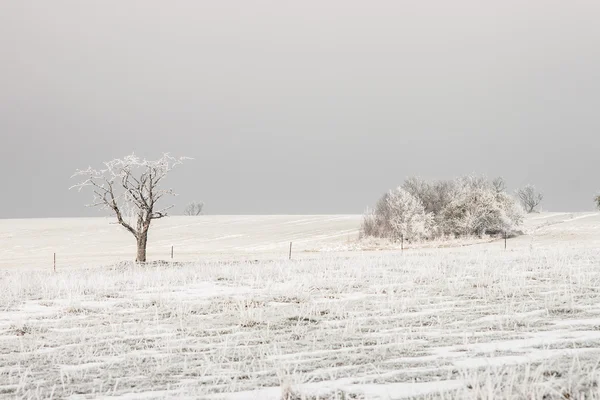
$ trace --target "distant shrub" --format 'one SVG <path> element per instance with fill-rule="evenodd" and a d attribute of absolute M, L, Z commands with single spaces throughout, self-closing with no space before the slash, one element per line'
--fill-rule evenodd
<path fill-rule="evenodd" d="M 200 202 L 190 202 L 185 208 L 183 212 L 185 216 L 197 216 L 201 215 L 204 207 L 204 203 Z"/>
<path fill-rule="evenodd" d="M 504 181 L 499 179 L 490 182 L 482 176 L 466 176 L 450 181 L 441 181 L 430 183 L 418 178 L 408 178 L 402 186 L 385 194 L 378 202 L 374 210 L 366 213 L 363 221 L 362 232 L 364 236 L 381 237 L 396 239 L 402 236 L 411 240 L 419 240 L 445 236 L 463 236 L 506 233 L 510 233 L 523 222 L 524 214 L 516 199 L 505 192 Z"/>

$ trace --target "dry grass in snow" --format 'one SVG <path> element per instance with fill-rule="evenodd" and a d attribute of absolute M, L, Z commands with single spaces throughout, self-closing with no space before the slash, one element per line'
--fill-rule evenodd
<path fill-rule="evenodd" d="M 223 262 L 137 266 L 133 264 L 52 271 L 9 269 L 0 270 L 0 398 L 61 398 L 80 399 L 106 396 L 125 399 L 180 398 L 235 399 L 346 399 L 451 398 L 485 399 L 506 398 L 600 398 L 600 285 L 600 253 L 592 248 L 521 248 L 515 251 L 477 246 L 457 249 L 426 249 L 397 253 L 318 254 L 298 261 Z"/>

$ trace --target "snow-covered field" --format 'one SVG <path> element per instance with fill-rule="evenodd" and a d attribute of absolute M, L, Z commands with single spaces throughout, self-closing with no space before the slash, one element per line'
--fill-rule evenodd
<path fill-rule="evenodd" d="M 600 215 L 595 213 L 534 214 L 526 223 L 527 235 L 509 240 L 507 251 L 502 241 L 441 248 L 410 248 L 405 251 L 350 251 L 360 223 L 359 216 L 286 216 L 170 218 L 153 227 L 149 258 L 169 260 L 171 244 L 175 245 L 175 262 L 145 267 L 113 262 L 133 257 L 132 238 L 104 219 L 0 221 L 0 398 L 128 398 L 292 399 L 503 398 L 600 398 Z M 294 260 L 287 260 L 289 241 L 294 241 Z M 58 271 L 52 272 L 52 253 L 58 254 Z M 338 248 L 343 251 L 314 252 L 319 248 Z"/>
<path fill-rule="evenodd" d="M 210 259 L 235 259 L 288 257 L 289 243 L 293 241 L 293 252 L 299 252 L 319 246 L 357 240 L 361 217 L 356 215 L 315 216 L 225 216 L 171 217 L 154 221 L 149 234 L 148 259 L 171 260 L 171 246 L 173 246 L 175 261 L 194 261 Z M 64 219 L 0 220 L 0 267 L 52 267 L 55 252 L 59 268 L 74 266 L 105 264 L 135 258 L 135 239 L 119 225 L 114 224 L 114 218 L 76 218 Z"/>

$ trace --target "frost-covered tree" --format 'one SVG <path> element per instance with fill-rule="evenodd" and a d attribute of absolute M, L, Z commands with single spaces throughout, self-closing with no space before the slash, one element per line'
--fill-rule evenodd
<path fill-rule="evenodd" d="M 459 236 L 494 234 L 512 231 L 523 222 L 524 214 L 522 209 L 515 198 L 505 192 L 504 182 L 497 180 L 490 182 L 485 177 L 472 175 L 458 178 L 454 180 L 429 183 L 417 178 L 410 178 L 399 188 L 384 195 L 378 202 L 374 211 L 366 214 L 363 222 L 362 233 L 366 236 L 396 238 L 402 234 L 419 238 L 427 238 L 444 235 Z"/>
<path fill-rule="evenodd" d="M 470 175 L 466 175 L 459 177 L 454 180 L 454 187 L 464 191 L 485 190 L 490 190 L 493 186 L 488 180 L 485 176 L 481 175 L 472 174 Z"/>
<path fill-rule="evenodd" d="M 523 219 L 523 214 L 515 199 L 504 193 L 497 193 L 493 187 L 481 187 L 473 189 L 467 186 L 459 186 L 452 202 L 444 209 L 442 217 L 443 224 L 442 229 L 444 233 L 459 236 L 472 235 L 481 236 L 485 234 L 495 234 L 510 231 L 522 223 Z"/>
<path fill-rule="evenodd" d="M 523 207 L 528 214 L 534 212 L 536 207 L 542 202 L 543 198 L 543 194 L 538 192 L 534 186 L 529 184 L 524 187 L 517 190 L 517 195 Z"/>
<path fill-rule="evenodd" d="M 396 238 L 408 238 L 412 240 L 420 240 L 430 236 L 433 223 L 433 215 L 426 212 L 423 203 L 401 187 L 390 192 L 386 198 L 389 211 L 389 222 L 392 236 Z"/>
<path fill-rule="evenodd" d="M 452 196 L 452 192 L 454 188 L 454 181 L 437 181 L 430 183 L 418 177 L 410 177 L 405 180 L 401 187 L 422 202 L 427 213 L 432 213 L 437 215 L 450 201 Z"/>
<path fill-rule="evenodd" d="M 598 207 L 599 210 L 600 208 L 600 195 L 597 195 L 595 198 L 595 202 L 597 207 Z"/>
<path fill-rule="evenodd" d="M 189 216 L 196 216 L 201 215 L 204 206 L 204 202 L 191 202 L 185 207 L 184 211 L 184 215 Z"/>
<path fill-rule="evenodd" d="M 174 206 L 160 207 L 158 202 L 166 196 L 175 195 L 172 189 L 162 188 L 162 183 L 172 169 L 188 158 L 175 158 L 167 154 L 154 161 L 139 158 L 134 153 L 123 158 L 105 162 L 103 169 L 94 169 L 90 167 L 84 170 L 77 170 L 73 177 L 82 177 L 82 181 L 72 187 L 81 190 L 88 188 L 94 192 L 94 202 L 88 206 L 98 206 L 109 210 L 115 215 L 117 222 L 121 225 L 135 237 L 137 245 L 137 262 L 146 262 L 146 249 L 149 229 L 152 221 L 167 216 L 167 211 Z"/>
<path fill-rule="evenodd" d="M 410 177 L 405 180 L 401 186 L 402 189 L 409 193 L 413 196 L 421 201 L 426 209 L 427 209 L 432 197 L 432 189 L 430 183 L 419 177 Z"/>
<path fill-rule="evenodd" d="M 363 223 L 363 233 L 368 236 L 383 237 L 394 239 L 400 239 L 405 238 L 413 240 L 419 240 L 431 236 L 433 224 L 433 215 L 426 212 L 422 202 L 410 193 L 401 187 L 400 187 L 385 194 L 378 202 L 375 210 L 366 214 Z"/>
<path fill-rule="evenodd" d="M 390 193 L 386 193 L 377 202 L 374 210 L 367 210 L 366 214 L 365 214 L 362 226 L 362 232 L 365 236 L 380 237 L 391 237 L 392 233 L 392 229 L 390 223 L 391 213 L 387 199 Z"/>
<path fill-rule="evenodd" d="M 513 230 L 523 222 L 523 212 L 515 198 L 500 190 L 505 184 L 497 180 L 490 182 L 483 177 L 470 175 L 458 178 L 454 181 L 452 197 L 452 201 L 442 212 L 442 230 L 445 234 L 456 235 L 471 235 L 496 234 Z"/>

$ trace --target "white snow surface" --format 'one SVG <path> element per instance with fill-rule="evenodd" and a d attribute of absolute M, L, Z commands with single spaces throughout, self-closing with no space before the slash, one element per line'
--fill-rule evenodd
<path fill-rule="evenodd" d="M 233 259 L 286 257 L 289 252 L 289 245 L 292 241 L 293 253 L 301 253 L 318 245 L 353 241 L 357 240 L 362 216 L 355 215 L 334 215 L 296 216 L 276 215 L 254 216 L 206 216 L 192 217 L 175 216 L 153 221 L 149 234 L 148 255 L 149 259 L 171 260 L 171 246 L 176 261 L 192 261 L 208 259 Z M 52 266 L 55 252 L 58 266 L 73 266 L 105 264 L 135 258 L 135 238 L 115 222 L 114 218 L 96 218 L 44 219 L 12 219 L 0 220 L 0 267 L 35 267 Z"/>
<path fill-rule="evenodd" d="M 132 237 L 104 219 L 0 220 L 0 398 L 239 399 L 338 399 L 471 398 L 600 398 L 600 215 L 596 213 L 548 213 L 529 216 L 525 226 L 526 235 L 508 240 L 505 251 L 503 239 L 448 244 L 438 248 L 410 244 L 406 250 L 355 251 L 360 216 L 280 216 L 178 217 L 157 221 L 150 239 L 150 259 L 169 260 L 171 243 L 175 246 L 175 262 L 157 265 L 113 264 L 133 257 Z M 47 260 L 56 251 L 59 267 L 55 273 Z M 293 259 L 288 261 L 289 241 L 294 241 Z"/>

